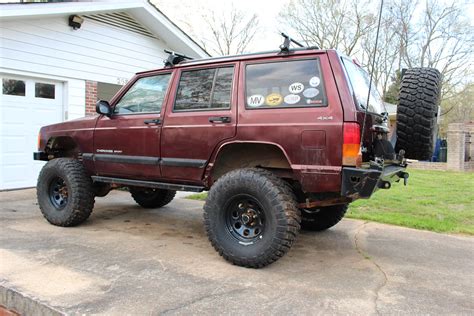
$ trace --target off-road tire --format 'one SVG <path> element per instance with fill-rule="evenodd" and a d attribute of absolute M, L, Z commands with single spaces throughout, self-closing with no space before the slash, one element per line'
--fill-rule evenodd
<path fill-rule="evenodd" d="M 313 210 L 301 210 L 301 227 L 303 230 L 314 231 L 322 231 L 327 229 L 335 225 L 341 221 L 345 214 L 348 208 L 348 204 L 343 204 L 339 205 L 335 205 L 331 206 L 323 207 Z"/>
<path fill-rule="evenodd" d="M 39 174 L 37 185 L 37 197 L 39 206 L 42 213 L 46 220 L 53 225 L 67 227 L 79 225 L 85 221 L 90 215 L 93 209 L 94 203 L 94 193 L 92 187 L 92 180 L 87 174 L 82 163 L 77 160 L 70 158 L 59 158 L 48 161 Z M 64 184 L 67 191 L 67 202 L 61 207 L 55 206 L 54 201 L 55 197 L 53 192 L 51 192 L 51 187 L 56 179 L 60 179 Z"/>
<path fill-rule="evenodd" d="M 130 188 L 130 192 L 132 196 L 136 203 L 145 208 L 159 208 L 164 206 L 170 203 L 174 198 L 177 192 L 172 190 L 160 189 Z"/>
<path fill-rule="evenodd" d="M 438 111 L 440 99 L 441 83 L 441 75 L 438 70 L 431 68 L 415 68 L 406 70 L 403 76 L 401 83 L 399 99 L 399 104 L 397 108 L 397 124 L 396 128 L 397 134 L 396 152 L 402 149 L 405 150 L 405 157 L 412 159 L 423 160 L 430 160 L 434 150 L 438 129 Z"/>
<path fill-rule="evenodd" d="M 272 263 L 286 254 L 294 242 L 300 229 L 300 212 L 296 205 L 296 199 L 289 185 L 269 171 L 253 168 L 233 170 L 221 177 L 211 188 L 204 207 L 204 224 L 209 239 L 212 245 L 219 254 L 228 261 L 236 265 L 251 268 L 260 268 Z M 253 208 L 258 209 L 264 219 L 261 234 L 248 241 L 239 240 L 228 227 L 226 214 L 231 210 L 229 203 L 234 200 L 239 198 L 255 201 Z"/>

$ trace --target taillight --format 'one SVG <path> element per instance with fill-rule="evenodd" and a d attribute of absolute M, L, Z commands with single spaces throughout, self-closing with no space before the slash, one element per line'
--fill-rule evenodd
<path fill-rule="evenodd" d="M 41 132 L 38 133 L 37 146 L 38 150 L 40 151 L 42 150 L 41 141 Z"/>
<path fill-rule="evenodd" d="M 355 166 L 359 167 L 362 162 L 362 157 L 360 149 L 360 127 L 358 123 L 344 123 L 343 128 L 343 157 L 342 164 L 346 166 Z"/>

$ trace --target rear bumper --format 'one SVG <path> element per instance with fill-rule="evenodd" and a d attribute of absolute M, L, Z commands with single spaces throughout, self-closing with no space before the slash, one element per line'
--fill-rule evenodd
<path fill-rule="evenodd" d="M 347 167 L 343 168 L 342 172 L 341 195 L 353 199 L 353 200 L 361 198 L 369 198 L 378 188 L 387 189 L 391 187 L 391 183 L 395 181 L 398 182 L 399 180 L 408 178 L 408 173 L 405 172 L 405 167 L 397 165 L 385 166 L 383 169 L 371 169 L 351 168 Z"/>

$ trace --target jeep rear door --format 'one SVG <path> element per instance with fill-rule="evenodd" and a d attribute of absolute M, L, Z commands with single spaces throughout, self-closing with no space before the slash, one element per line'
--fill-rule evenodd
<path fill-rule="evenodd" d="M 236 131 L 236 110 L 237 106 L 236 87 L 238 69 L 238 63 L 224 63 L 217 66 L 196 66 L 177 69 L 169 104 L 166 110 L 166 114 L 163 126 L 161 142 L 162 158 L 161 165 L 163 178 L 174 181 L 178 180 L 200 183 L 203 175 L 204 170 L 212 153 L 219 144 L 235 135 Z"/>
<path fill-rule="evenodd" d="M 101 116 L 98 121 L 94 133 L 94 153 L 90 158 L 94 160 L 96 173 L 99 175 L 138 179 L 154 180 L 161 178 L 160 165 L 160 144 L 162 117 L 161 112 L 166 101 L 171 72 L 158 74 L 146 75 L 137 78 L 129 87 L 123 95 L 119 95 L 118 101 L 114 102 L 114 112 L 111 117 Z"/>

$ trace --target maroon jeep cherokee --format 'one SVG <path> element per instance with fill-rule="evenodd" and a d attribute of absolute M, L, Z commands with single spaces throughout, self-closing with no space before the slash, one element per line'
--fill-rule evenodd
<path fill-rule="evenodd" d="M 360 198 L 368 198 L 378 189 L 389 189 L 392 182 L 407 178 L 405 158 L 427 159 L 432 154 L 436 124 L 439 93 L 439 72 L 433 69 L 421 68 L 407 70 L 403 77 L 398 114 L 396 147 L 388 139 L 389 128 L 383 102 L 374 88 L 369 96 L 369 76 L 355 62 L 333 50 L 304 49 L 282 51 L 188 61 L 181 55 L 171 54 L 165 68 L 139 73 L 108 102 L 99 100 L 96 108 L 99 115 L 43 127 L 39 134 L 39 152 L 34 153 L 34 159 L 48 161 L 39 175 L 37 190 L 38 201 L 43 214 L 50 223 L 61 226 L 73 226 L 82 223 L 91 214 L 96 196 L 105 196 L 112 188 L 127 187 L 136 202 L 145 208 L 159 208 L 171 202 L 177 190 L 197 192 L 210 190 L 204 208 L 204 224 L 212 245 L 228 262 L 247 267 L 262 267 L 276 261 L 289 250 L 301 228 L 318 231 L 327 229 L 341 220 L 351 202 Z"/>

